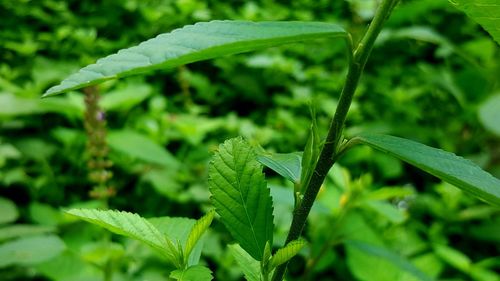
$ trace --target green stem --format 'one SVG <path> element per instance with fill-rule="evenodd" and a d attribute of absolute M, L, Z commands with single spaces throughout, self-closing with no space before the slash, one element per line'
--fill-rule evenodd
<path fill-rule="evenodd" d="M 313 173 L 304 194 L 303 199 L 298 207 L 294 209 L 292 223 L 285 244 L 290 242 L 299 238 L 302 232 L 312 206 L 328 172 L 338 158 L 338 150 L 342 137 L 342 133 L 346 118 L 348 112 L 361 75 L 365 66 L 372 49 L 377 36 L 380 32 L 384 23 L 399 0 L 383 0 L 377 10 L 374 18 L 369 26 L 367 31 L 353 53 L 345 83 L 340 96 L 336 111 L 330 125 L 326 140 L 321 151 Z M 273 281 L 279 281 L 283 280 L 287 265 L 287 262 L 277 268 L 273 276 Z"/>

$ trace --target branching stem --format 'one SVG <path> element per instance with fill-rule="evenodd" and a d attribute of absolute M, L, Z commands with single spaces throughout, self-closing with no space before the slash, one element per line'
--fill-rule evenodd
<path fill-rule="evenodd" d="M 338 158 L 339 146 L 343 142 L 342 133 L 347 114 L 349 109 L 360 78 L 376 39 L 381 30 L 384 23 L 399 0 L 382 0 L 371 23 L 361 41 L 353 52 L 352 59 L 350 62 L 347 76 L 334 116 L 331 121 L 326 140 L 321 151 L 313 173 L 304 194 L 301 204 L 294 209 L 292 223 L 285 244 L 290 242 L 299 238 L 306 223 L 307 218 L 321 186 L 328 172 Z M 277 268 L 273 276 L 273 281 L 279 281 L 283 280 L 287 265 L 287 262 Z"/>

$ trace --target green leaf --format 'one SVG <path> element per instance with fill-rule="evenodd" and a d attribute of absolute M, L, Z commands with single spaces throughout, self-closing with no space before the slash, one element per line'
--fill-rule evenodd
<path fill-rule="evenodd" d="M 367 134 L 356 137 L 357 141 L 368 145 L 378 150 L 388 153 L 439 178 L 452 184 L 494 205 L 500 206 L 500 180 L 494 177 L 480 168 L 472 162 L 449 152 L 434 148 L 409 140 L 393 136 L 372 134 Z"/>
<path fill-rule="evenodd" d="M 234 244 L 228 246 L 230 252 L 241 269 L 247 281 L 261 281 L 260 263 L 253 258 L 238 245 Z"/>
<path fill-rule="evenodd" d="M 188 236 L 196 222 L 196 220 L 188 218 L 178 217 L 154 217 L 147 220 L 152 224 L 166 237 L 167 237 L 178 245 L 185 245 L 187 242 Z M 188 261 L 187 265 L 194 265 L 198 263 L 201 253 L 203 246 L 203 242 L 204 238 L 199 239 L 191 253 L 188 257 Z"/>
<path fill-rule="evenodd" d="M 479 111 L 479 119 L 485 128 L 496 135 L 500 137 L 500 109 L 499 111 L 500 105 L 500 94 L 498 94 L 493 96 L 480 106 Z"/>
<path fill-rule="evenodd" d="M 78 72 L 63 80 L 60 84 L 49 89 L 43 96 L 50 96 L 96 84 L 107 80 L 129 76 L 159 69 L 172 68 L 181 65 L 228 55 L 246 52 L 289 43 L 328 37 L 344 37 L 348 34 L 339 26 L 334 24 L 317 22 L 266 22 L 232 21 L 213 21 L 189 25 L 146 41 L 137 46 L 122 50 L 115 54 L 99 60 L 96 63 L 83 68 Z"/>
<path fill-rule="evenodd" d="M 231 234 L 252 257 L 257 260 L 262 260 L 265 245 L 268 241 L 272 245 L 273 223 L 273 210 L 272 199 L 262 172 L 262 166 L 257 162 L 255 153 L 250 145 L 240 137 L 228 140 L 219 146 L 219 151 L 214 155 L 209 167 L 209 185 L 212 196 L 212 201 L 222 221 Z"/>
<path fill-rule="evenodd" d="M 297 240 L 295 240 L 290 242 L 284 247 L 278 250 L 272 257 L 270 261 L 270 270 L 288 261 L 292 258 L 306 245 L 306 241 L 301 239 Z"/>
<path fill-rule="evenodd" d="M 496 42 L 500 45 L 500 2 L 497 0 L 449 0 L 453 5 L 464 12 L 472 19 L 478 23 L 493 37 Z"/>
<path fill-rule="evenodd" d="M 115 150 L 134 158 L 151 163 L 171 168 L 176 168 L 179 164 L 177 160 L 164 148 L 147 137 L 134 131 L 127 130 L 110 132 L 107 139 L 110 147 Z"/>
<path fill-rule="evenodd" d="M 396 266 L 400 269 L 409 273 L 420 280 L 425 281 L 430 281 L 434 280 L 416 267 L 410 262 L 401 256 L 395 253 L 384 248 L 359 241 L 350 240 L 345 243 L 349 246 L 351 246 L 371 255 L 373 255 L 386 260 L 390 262 Z"/>
<path fill-rule="evenodd" d="M 214 217 L 215 211 L 211 210 L 204 216 L 197 221 L 191 229 L 191 230 L 188 236 L 186 244 L 185 243 L 184 254 L 185 264 L 187 264 L 187 260 L 193 249 L 198 241 L 208 228 L 210 225 Z"/>
<path fill-rule="evenodd" d="M 32 225 L 22 224 L 13 224 L 15 225 L 10 225 L 0 228 L 0 242 L 2 241 L 24 236 L 30 236 L 43 234 L 53 232 L 57 229 L 51 226 Z"/>
<path fill-rule="evenodd" d="M 257 160 L 262 164 L 271 169 L 280 175 L 294 183 L 298 183 L 300 181 L 301 165 L 301 153 L 297 152 L 292 153 L 283 154 L 275 153 L 270 153 L 262 154 L 257 156 Z"/>
<path fill-rule="evenodd" d="M 195 265 L 183 270 L 175 270 L 171 272 L 170 277 L 176 280 L 183 281 L 209 281 L 213 279 L 212 273 L 210 269 L 204 266 L 199 265 Z"/>
<path fill-rule="evenodd" d="M 443 260 L 452 266 L 464 272 L 469 272 L 470 268 L 471 268 L 472 264 L 471 260 L 464 254 L 457 250 L 444 245 L 434 245 L 434 252 Z"/>
<path fill-rule="evenodd" d="M 66 247 L 63 241 L 58 237 L 54 235 L 48 235 L 46 236 L 37 236 L 29 237 L 7 242 L 1 245 L 0 246 L 0 268 L 12 265 L 34 265 L 51 259 L 62 253 Z"/>
<path fill-rule="evenodd" d="M 152 223 L 136 214 L 127 212 L 110 210 L 82 209 L 72 209 L 65 212 L 88 222 L 98 225 L 105 228 L 114 233 L 129 237 L 143 242 L 158 251 L 170 261 L 175 264 L 176 249 L 173 245 Z"/>
<path fill-rule="evenodd" d="M 1 213 L 0 220 L 0 224 L 12 222 L 16 220 L 18 218 L 19 214 L 16 206 L 15 203 L 8 199 L 1 197 L 0 198 L 0 215 Z"/>

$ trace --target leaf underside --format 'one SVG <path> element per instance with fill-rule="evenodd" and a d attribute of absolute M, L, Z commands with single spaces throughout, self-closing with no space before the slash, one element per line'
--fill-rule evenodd
<path fill-rule="evenodd" d="M 294 153 L 280 154 L 282 153 L 266 154 L 262 154 L 257 156 L 257 160 L 262 164 L 271 169 L 280 175 L 294 183 L 298 183 L 300 181 L 301 165 L 301 153 L 295 152 Z"/>
<path fill-rule="evenodd" d="M 453 5 L 464 12 L 472 19 L 482 26 L 494 39 L 500 46 L 500 2 L 497 0 L 449 0 Z"/>
<path fill-rule="evenodd" d="M 252 148 L 246 141 L 240 137 L 228 140 L 219 146 L 219 150 L 214 156 L 209 168 L 209 185 L 212 195 L 211 199 L 222 221 L 231 234 L 248 253 L 256 260 L 261 261 L 267 240 L 272 245 L 273 223 L 273 211 L 272 200 L 262 170 L 262 166 L 257 162 L 255 153 Z"/>
<path fill-rule="evenodd" d="M 406 139 L 386 135 L 367 134 L 356 137 L 360 142 L 368 145 L 378 150 L 388 153 L 439 178 L 452 184 L 494 205 L 500 206 L 500 180 L 483 170 L 471 161 L 458 156 L 452 153 L 431 147 Z"/>
<path fill-rule="evenodd" d="M 171 261 L 174 260 L 173 255 L 167 241 L 160 231 L 147 220 L 136 214 L 127 212 L 110 210 L 82 209 L 72 209 L 66 212 L 86 221 L 103 227 L 114 233 L 118 234 L 139 240 L 157 250 Z"/>
<path fill-rule="evenodd" d="M 43 97 L 54 95 L 100 83 L 107 80 L 124 77 L 160 69 L 172 68 L 181 65 L 222 56 L 246 52 L 284 44 L 326 37 L 345 37 L 347 33 L 339 26 L 331 23 L 311 22 L 261 22 L 239 21 L 213 21 L 198 23 L 194 25 L 189 25 L 146 41 L 137 46 L 121 50 L 117 53 L 101 59 L 94 64 L 87 66 L 65 79 L 58 85 L 47 90 Z"/>

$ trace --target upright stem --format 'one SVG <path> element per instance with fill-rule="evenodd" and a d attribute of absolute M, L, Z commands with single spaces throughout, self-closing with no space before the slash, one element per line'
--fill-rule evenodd
<path fill-rule="evenodd" d="M 361 41 L 353 52 L 353 56 L 351 61 L 346 79 L 334 116 L 331 121 L 327 137 L 321 151 L 313 173 L 306 189 L 300 205 L 294 209 L 292 223 L 285 244 L 290 242 L 299 238 L 302 232 L 312 206 L 328 172 L 338 158 L 338 148 L 341 143 L 342 137 L 342 133 L 346 118 L 348 112 L 361 75 L 365 66 L 372 49 L 377 36 L 380 32 L 384 23 L 399 0 L 382 0 L 371 23 Z M 287 265 L 287 262 L 277 268 L 273 276 L 273 281 L 279 281 L 283 280 Z"/>

